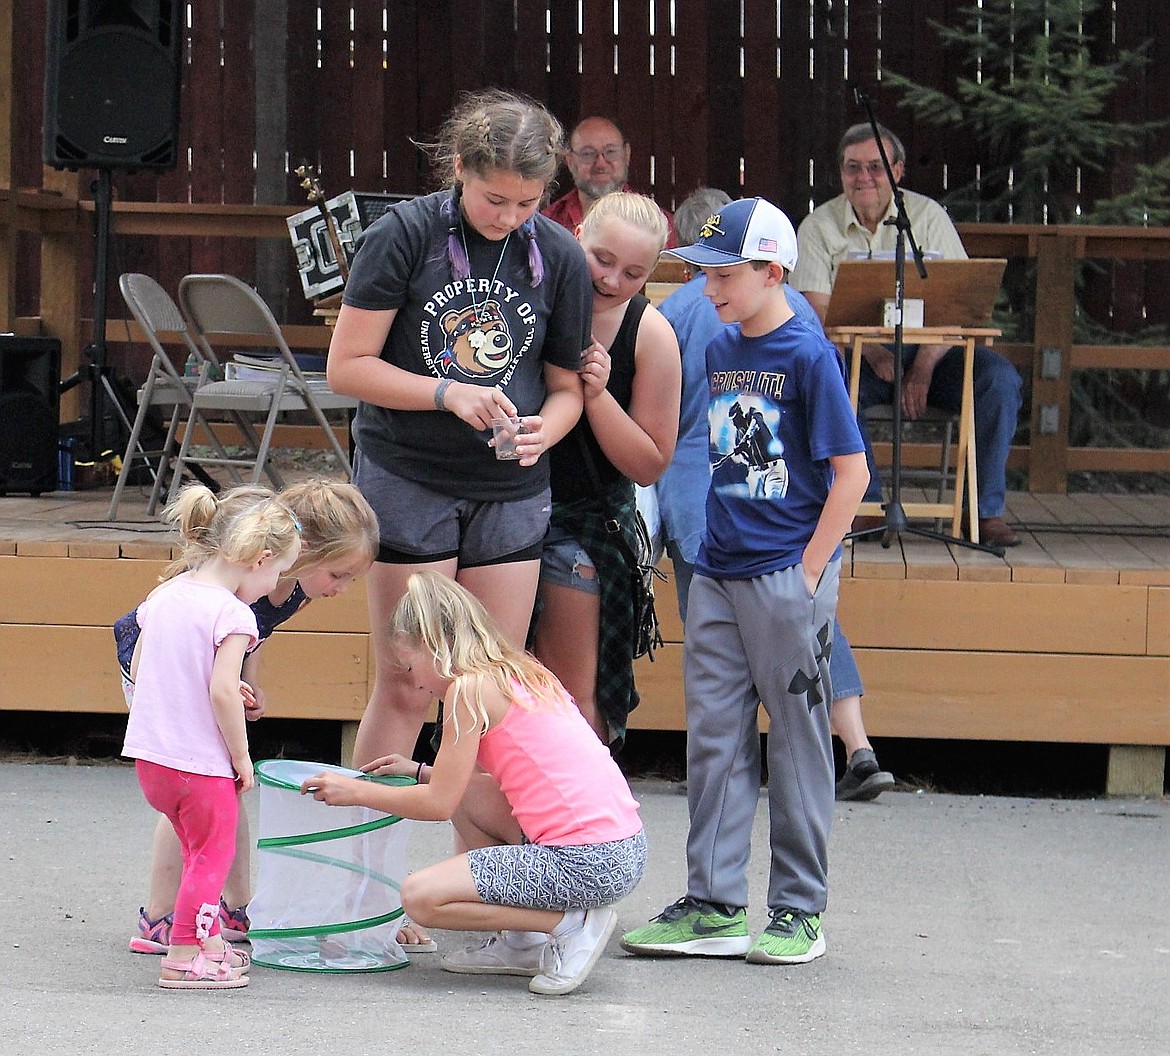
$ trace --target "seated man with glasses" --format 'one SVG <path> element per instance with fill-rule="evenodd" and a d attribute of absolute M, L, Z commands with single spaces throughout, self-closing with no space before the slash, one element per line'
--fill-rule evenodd
<path fill-rule="evenodd" d="M 824 320 L 837 270 L 841 260 L 890 255 L 896 246 L 896 228 L 884 221 L 894 216 L 893 194 L 871 126 L 866 122 L 849 127 L 839 143 L 837 158 L 843 193 L 814 209 L 798 227 L 798 260 L 790 280 Z M 1003 519 L 1006 491 L 1006 465 L 1021 403 L 1021 377 L 1013 365 L 994 351 L 978 345 L 974 361 L 974 397 L 979 533 L 980 542 L 1003 546 L 1017 545 L 1021 538 Z M 961 402 L 963 358 L 962 347 L 906 345 L 903 351 L 902 409 L 906 419 L 917 419 L 929 404 L 957 413 Z M 860 372 L 859 420 L 870 469 L 870 484 L 863 501 L 882 502 L 880 477 L 875 466 L 864 413 L 865 408 L 891 402 L 894 369 L 892 347 L 867 344 Z M 924 195 L 903 189 L 903 205 L 921 252 L 948 260 L 968 257 L 952 221 L 939 203 Z M 900 185 L 905 169 L 905 150 L 897 135 L 878 125 L 895 182 Z M 854 531 L 881 527 L 884 517 L 856 517 Z M 862 537 L 880 540 L 880 533 Z"/>
<path fill-rule="evenodd" d="M 600 117 L 588 117 L 581 121 L 572 132 L 564 162 L 576 186 L 544 209 L 543 214 L 575 233 L 585 214 L 600 197 L 610 192 L 635 190 L 628 182 L 630 147 L 623 134 L 610 120 Z M 662 209 L 670 227 L 666 248 L 672 248 L 677 244 L 672 214 Z"/>

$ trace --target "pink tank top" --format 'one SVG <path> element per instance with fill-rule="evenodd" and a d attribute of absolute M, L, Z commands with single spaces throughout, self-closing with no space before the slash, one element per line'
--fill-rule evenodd
<path fill-rule="evenodd" d="M 621 771 L 567 695 L 556 701 L 537 701 L 518 684 L 513 687 L 513 702 L 500 723 L 482 735 L 478 755 L 479 764 L 496 779 L 527 839 L 542 845 L 579 846 L 621 840 L 637 834 L 642 827 L 636 802 Z"/>

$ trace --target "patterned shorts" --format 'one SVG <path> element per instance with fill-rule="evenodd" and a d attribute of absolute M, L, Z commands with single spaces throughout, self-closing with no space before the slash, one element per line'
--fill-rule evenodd
<path fill-rule="evenodd" d="M 622 840 L 591 845 L 553 846 L 530 844 L 494 846 L 470 850 L 467 855 L 473 879 L 480 898 L 488 904 L 552 910 L 583 909 L 613 904 L 629 894 L 641 879 L 647 856 L 645 832 Z"/>

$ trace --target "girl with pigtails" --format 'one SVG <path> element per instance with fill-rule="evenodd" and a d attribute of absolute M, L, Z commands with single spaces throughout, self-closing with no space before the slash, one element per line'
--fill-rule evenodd
<path fill-rule="evenodd" d="M 147 802 L 168 820 L 180 844 L 182 866 L 158 986 L 172 990 L 236 989 L 248 985 L 249 956 L 224 941 L 219 913 L 221 893 L 235 853 L 239 795 L 255 785 L 245 728 L 246 698 L 240 678 L 246 653 L 259 639 L 257 619 L 250 606 L 273 591 L 298 558 L 302 527 L 290 507 L 266 489 L 243 486 L 218 497 L 198 483 L 183 488 L 162 516 L 178 528 L 183 554 L 164 571 L 164 583 L 138 606 L 133 617 L 139 631 L 127 672 L 135 690 L 122 755 L 135 760 L 136 775 Z"/>
<path fill-rule="evenodd" d="M 581 354 L 589 344 L 592 287 L 584 256 L 571 234 L 539 213 L 563 152 L 563 129 L 542 105 L 522 96 L 493 90 L 466 96 L 445 123 L 435 143 L 423 145 L 447 189 L 396 205 L 362 235 L 351 270 L 327 360 L 330 387 L 362 400 L 355 421 L 355 482 L 378 515 L 381 547 L 367 583 L 376 665 L 374 688 L 357 735 L 353 758 L 357 767 L 391 753 L 411 757 L 430 702 L 395 664 L 391 644 L 383 633 L 412 573 L 430 569 L 454 578 L 481 601 L 514 646 L 523 648 L 534 600 L 551 503 L 547 451 L 567 434 L 582 413 Z M 503 417 L 520 418 L 515 458 L 496 458 L 491 421 Z"/>

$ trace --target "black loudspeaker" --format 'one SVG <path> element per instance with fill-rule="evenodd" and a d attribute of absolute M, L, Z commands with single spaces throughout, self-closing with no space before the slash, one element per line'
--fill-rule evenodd
<path fill-rule="evenodd" d="M 34 495 L 56 490 L 58 485 L 59 383 L 61 344 L 56 338 L 0 336 L 0 494 L 28 492 Z"/>
<path fill-rule="evenodd" d="M 49 0 L 48 11 L 44 122 L 44 162 L 59 169 L 110 168 L 163 170 L 175 167 L 177 159 L 183 26 L 180 0 Z"/>

